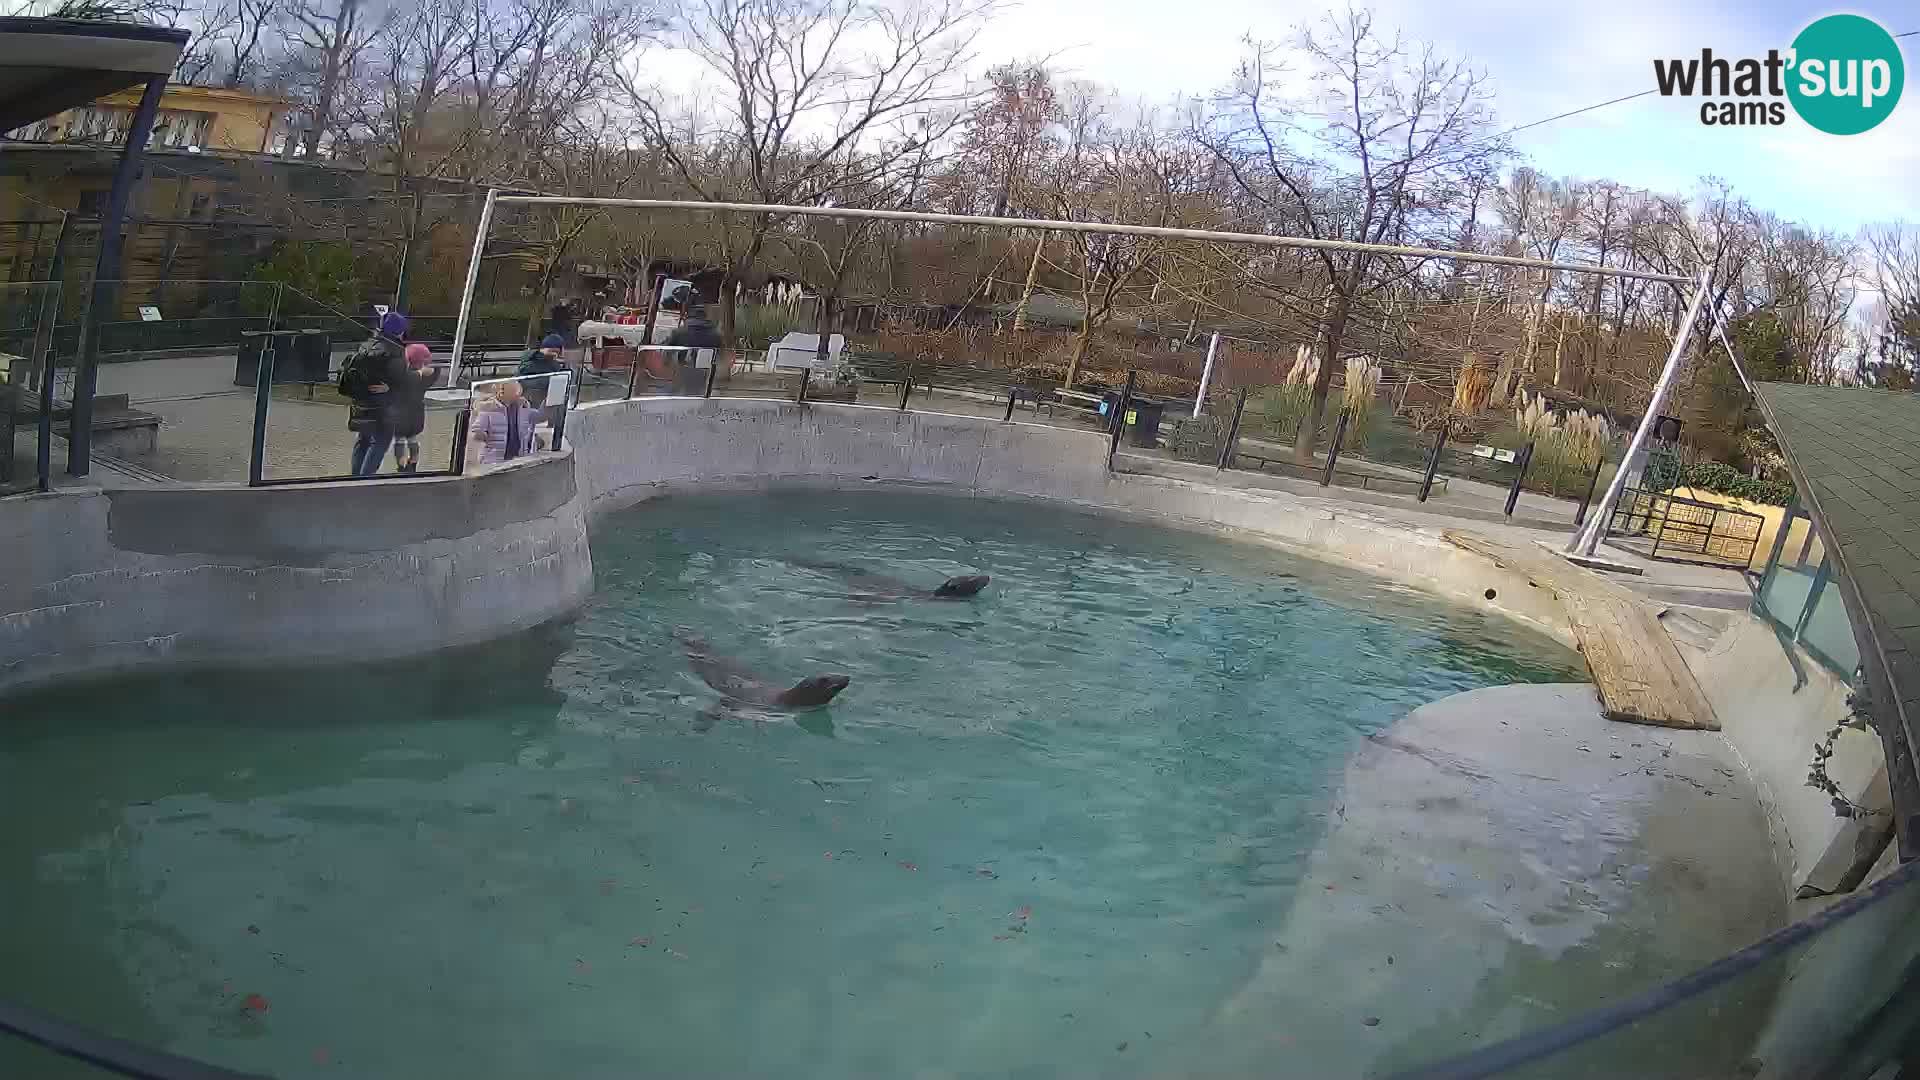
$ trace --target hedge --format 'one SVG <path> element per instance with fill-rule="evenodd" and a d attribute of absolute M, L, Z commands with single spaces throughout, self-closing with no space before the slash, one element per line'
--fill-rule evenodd
<path fill-rule="evenodd" d="M 1755 479 L 1726 464 L 1718 462 L 1701 462 L 1690 467 L 1686 472 L 1684 484 L 1689 487 L 1759 503 L 1784 506 L 1795 494 L 1795 489 L 1791 482 Z"/>

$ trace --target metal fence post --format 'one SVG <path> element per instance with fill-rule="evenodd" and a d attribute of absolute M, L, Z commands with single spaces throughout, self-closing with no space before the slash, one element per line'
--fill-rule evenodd
<path fill-rule="evenodd" d="M 1006 410 L 1003 419 L 1003 423 L 1010 422 L 1013 416 L 1014 411 L 1019 391 L 1018 388 L 1010 388 Z"/>
<path fill-rule="evenodd" d="M 623 400 L 632 400 L 637 386 L 637 379 L 641 365 L 640 354 L 645 349 L 635 349 L 630 364 L 629 378 Z"/>
<path fill-rule="evenodd" d="M 1340 449 L 1349 420 L 1350 410 L 1343 407 L 1338 416 L 1328 449 L 1319 485 L 1324 487 L 1331 486 Z"/>
<path fill-rule="evenodd" d="M 471 407 L 462 408 L 455 418 L 453 436 L 453 455 L 449 470 L 454 475 L 458 476 L 464 474 L 464 469 L 471 413 Z"/>
<path fill-rule="evenodd" d="M 802 373 L 795 399 L 795 403 L 805 403 L 807 390 L 810 378 L 811 367 L 802 367 Z"/>
<path fill-rule="evenodd" d="M 716 355 L 710 359 L 703 391 L 703 398 L 712 398 L 719 362 L 719 358 L 715 349 Z"/>
<path fill-rule="evenodd" d="M 1450 430 L 1450 420 L 1443 419 L 1437 433 L 1435 441 L 1429 454 L 1421 487 L 1416 501 L 1423 502 L 1427 501 L 1436 476 L 1439 463 Z"/>
<path fill-rule="evenodd" d="M 1577 529 L 1584 524 L 1594 493 L 1597 487 L 1597 482 L 1606 462 L 1606 455 L 1604 449 L 1595 467 L 1585 494 L 1577 510 L 1573 523 Z"/>
<path fill-rule="evenodd" d="M 1109 450 L 1107 457 L 1107 469 L 1111 472 L 1114 457 L 1125 429 L 1125 417 L 1130 406 L 1137 377 L 1137 370 L 1130 370 L 1126 383 L 1114 411 Z"/>
<path fill-rule="evenodd" d="M 903 376 L 898 409 L 902 411 L 908 409 L 910 395 L 912 387 L 911 366 Z"/>
<path fill-rule="evenodd" d="M 54 407 L 54 348 L 50 345 L 43 355 L 43 365 L 39 375 L 38 395 L 39 413 L 37 424 L 38 443 L 36 452 L 37 488 L 42 493 L 51 490 L 51 457 L 52 415 Z"/>
<path fill-rule="evenodd" d="M 1526 472 L 1533 454 L 1535 443 L 1530 440 L 1522 449 L 1516 462 L 1517 467 L 1506 502 L 1504 512 L 1505 516 L 1511 517 L 1517 504 Z"/>
<path fill-rule="evenodd" d="M 1223 470 L 1233 464 L 1237 439 L 1248 394 L 1247 388 L 1243 387 L 1238 390 L 1232 417 L 1216 461 L 1216 470 Z"/>
<path fill-rule="evenodd" d="M 276 352 L 271 345 L 272 338 L 268 337 L 260 353 L 256 371 L 256 381 L 251 446 L 248 470 L 248 486 L 260 486 L 263 478 L 265 445 L 267 433 L 267 421 Z"/>

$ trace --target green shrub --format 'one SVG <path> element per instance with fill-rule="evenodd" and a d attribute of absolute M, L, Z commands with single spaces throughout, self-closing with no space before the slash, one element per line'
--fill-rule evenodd
<path fill-rule="evenodd" d="M 1792 482 L 1755 479 L 1724 463 L 1718 462 L 1700 462 L 1685 471 L 1684 483 L 1687 487 L 1770 505 L 1784 505 L 1796 494 Z"/>

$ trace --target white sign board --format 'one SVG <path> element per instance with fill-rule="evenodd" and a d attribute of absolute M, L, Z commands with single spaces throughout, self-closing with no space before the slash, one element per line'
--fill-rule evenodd
<path fill-rule="evenodd" d="M 1486 445 L 1476 445 L 1472 452 L 1474 456 L 1492 459 L 1501 462 L 1512 463 L 1517 460 L 1516 452 L 1509 449 L 1501 449 Z"/>
<path fill-rule="evenodd" d="M 769 360 L 774 370 L 810 368 L 823 371 L 831 371 L 837 366 L 839 358 L 845 347 L 844 335 L 834 334 L 828 340 L 828 350 L 824 364 L 818 361 L 818 335 L 793 331 L 773 343 L 769 351 Z"/>
<path fill-rule="evenodd" d="M 146 322 L 157 322 L 162 321 L 162 314 L 160 308 L 156 306 L 143 306 L 138 307 L 142 320 Z"/>
<path fill-rule="evenodd" d="M 389 313 L 390 309 L 389 305 L 381 304 L 374 304 L 373 307 L 377 318 L 383 318 Z"/>

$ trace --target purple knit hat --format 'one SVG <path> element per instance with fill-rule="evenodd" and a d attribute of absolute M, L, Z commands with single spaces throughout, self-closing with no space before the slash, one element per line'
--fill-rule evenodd
<path fill-rule="evenodd" d="M 409 325 L 407 317 L 396 311 L 390 311 L 381 317 L 379 332 L 386 336 L 397 340 L 404 337 Z"/>

